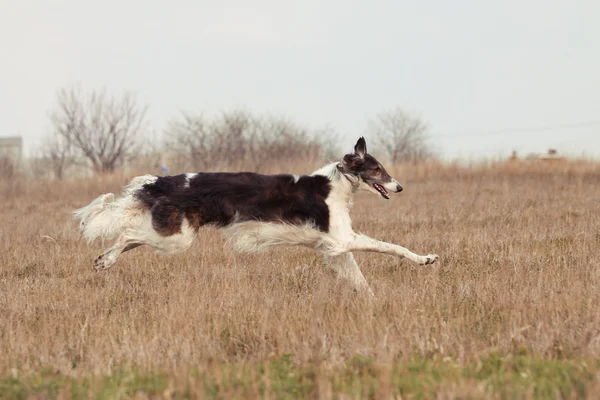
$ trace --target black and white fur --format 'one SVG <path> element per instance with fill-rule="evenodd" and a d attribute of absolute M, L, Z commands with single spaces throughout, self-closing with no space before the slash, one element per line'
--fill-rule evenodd
<path fill-rule="evenodd" d="M 87 206 L 75 211 L 74 215 L 80 222 L 80 228 L 88 243 L 96 239 L 117 239 L 114 244 L 95 259 L 94 268 L 99 271 L 110 268 L 122 253 L 144 244 L 163 254 L 172 254 L 188 250 L 202 225 L 212 225 L 222 228 L 237 251 L 253 252 L 280 245 L 303 245 L 324 254 L 330 266 L 341 276 L 351 281 L 356 288 L 371 291 L 352 254 L 353 250 L 385 253 L 407 258 L 417 264 L 431 264 L 437 260 L 437 254 L 418 255 L 401 246 L 376 240 L 353 231 L 350 215 L 354 194 L 359 190 L 367 190 L 389 200 L 389 193 L 402 191 L 401 185 L 387 173 L 383 166 L 367 152 L 365 139 L 361 137 L 356 144 L 353 153 L 345 155 L 341 161 L 329 164 L 307 176 L 291 175 L 263 175 L 249 172 L 233 173 L 196 173 L 162 177 L 147 175 L 136 177 L 124 189 L 124 196 L 116 200 L 112 193 L 102 195 Z"/>

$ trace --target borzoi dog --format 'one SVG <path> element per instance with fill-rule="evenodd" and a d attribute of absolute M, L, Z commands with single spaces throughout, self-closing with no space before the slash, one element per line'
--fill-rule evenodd
<path fill-rule="evenodd" d="M 439 258 L 436 254 L 418 255 L 401 246 L 376 240 L 353 231 L 350 214 L 354 194 L 361 189 L 370 191 L 387 200 L 390 192 L 402 192 L 402 187 L 367 150 L 365 139 L 361 137 L 356 143 L 353 153 L 345 155 L 341 161 L 329 164 L 307 176 L 283 174 L 279 175 L 263 175 L 249 172 L 231 173 L 191 173 L 173 176 L 156 176 L 148 175 L 136 177 L 124 189 L 124 196 L 116 201 L 113 193 L 103 194 L 87 206 L 75 211 L 74 215 L 80 222 L 80 229 L 89 243 L 97 238 L 108 239 L 118 238 L 114 244 L 95 259 L 93 266 L 98 271 L 110 268 L 122 253 L 142 245 L 148 245 L 159 253 L 171 254 L 188 250 L 202 225 L 212 225 L 222 228 L 237 251 L 255 252 L 274 246 L 289 245 L 305 246 L 325 255 L 329 266 L 341 277 L 349 280 L 355 287 L 372 293 L 353 256 L 352 251 L 364 251 L 385 253 L 403 257 L 421 265 L 434 263 Z"/>

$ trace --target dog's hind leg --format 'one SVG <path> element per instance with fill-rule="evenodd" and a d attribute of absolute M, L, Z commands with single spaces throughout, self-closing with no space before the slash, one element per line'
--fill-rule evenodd
<path fill-rule="evenodd" d="M 395 255 L 407 258 L 415 263 L 422 265 L 431 264 L 435 262 L 439 257 L 435 254 L 429 254 L 425 256 L 416 254 L 401 246 L 394 244 L 380 241 L 361 234 L 356 234 L 353 240 L 346 246 L 348 251 L 366 251 L 383 253 Z"/>
<path fill-rule="evenodd" d="M 96 271 L 106 270 L 116 263 L 117 259 L 122 253 L 147 243 L 144 242 L 142 237 L 133 229 L 128 229 L 119 236 L 114 245 L 107 249 L 94 260 L 93 266 Z"/>
<path fill-rule="evenodd" d="M 142 245 L 147 245 L 153 248 L 156 252 L 164 254 L 173 254 L 187 250 L 191 245 L 195 236 L 195 232 L 189 225 L 185 219 L 181 226 L 181 232 L 167 236 L 159 235 L 153 228 L 150 221 L 141 227 L 136 229 L 128 229 L 120 235 L 115 244 L 95 259 L 93 268 L 97 271 L 105 270 L 114 265 L 121 254 Z"/>
<path fill-rule="evenodd" d="M 325 259 L 328 266 L 341 278 L 352 284 L 357 291 L 366 291 L 369 295 L 373 296 L 373 293 L 362 273 L 351 252 L 344 253 L 334 256 L 326 256 Z"/>

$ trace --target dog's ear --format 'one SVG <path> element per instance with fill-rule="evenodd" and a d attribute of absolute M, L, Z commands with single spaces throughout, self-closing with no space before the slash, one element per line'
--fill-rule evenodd
<path fill-rule="evenodd" d="M 364 158 L 367 153 L 367 149 L 366 142 L 364 138 L 365 137 L 360 137 L 357 142 L 354 148 L 354 152 L 359 156 L 364 159 Z"/>
<path fill-rule="evenodd" d="M 364 164 L 364 159 L 360 155 L 356 154 L 347 154 L 342 158 L 341 168 L 344 173 L 357 174 L 360 172 Z"/>

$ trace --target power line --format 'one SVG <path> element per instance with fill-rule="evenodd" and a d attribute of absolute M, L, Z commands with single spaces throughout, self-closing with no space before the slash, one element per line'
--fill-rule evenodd
<path fill-rule="evenodd" d="M 592 121 L 587 121 L 555 125 L 549 125 L 536 127 L 516 128 L 507 128 L 499 130 L 467 133 L 468 134 L 450 134 L 432 135 L 432 138 L 452 137 L 457 138 L 471 137 L 488 136 L 510 133 L 527 133 L 540 132 L 564 129 L 578 127 L 583 127 L 600 125 L 600 120 L 590 120 Z"/>

